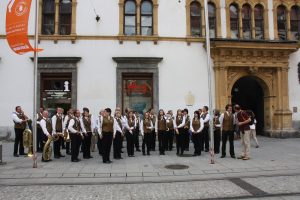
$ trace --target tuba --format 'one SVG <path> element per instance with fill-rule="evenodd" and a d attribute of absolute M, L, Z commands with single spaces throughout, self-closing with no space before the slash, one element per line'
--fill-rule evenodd
<path fill-rule="evenodd" d="M 52 150 L 51 143 L 51 142 L 53 139 L 54 138 L 50 137 L 45 144 L 43 151 L 43 159 L 46 160 L 46 161 L 51 159 Z"/>
<path fill-rule="evenodd" d="M 66 142 L 70 142 L 70 138 L 69 131 L 66 129 L 65 128 L 63 135 L 64 141 Z"/>
<path fill-rule="evenodd" d="M 23 146 L 26 148 L 28 148 L 28 156 L 32 156 L 33 154 L 33 136 L 32 132 L 29 128 L 28 122 L 26 122 L 26 128 L 23 133 Z"/>

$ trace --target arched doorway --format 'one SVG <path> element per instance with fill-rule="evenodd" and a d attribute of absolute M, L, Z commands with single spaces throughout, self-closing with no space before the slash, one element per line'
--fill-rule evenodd
<path fill-rule="evenodd" d="M 255 115 L 257 120 L 257 124 L 256 129 L 258 134 L 261 134 L 265 127 L 264 126 L 265 117 L 264 108 L 264 95 L 265 97 L 264 91 L 261 85 L 256 79 L 255 77 L 250 76 L 246 76 L 237 80 L 234 84 L 231 91 L 231 101 L 233 105 L 235 104 L 239 104 L 242 108 L 243 110 L 247 110 L 249 109 L 253 111 Z"/>

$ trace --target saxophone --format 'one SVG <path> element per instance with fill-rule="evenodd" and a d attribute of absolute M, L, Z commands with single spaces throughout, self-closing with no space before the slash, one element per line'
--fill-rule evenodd
<path fill-rule="evenodd" d="M 51 138 L 50 136 L 45 144 L 43 151 L 43 159 L 47 161 L 48 160 L 50 160 L 52 152 L 51 141 L 53 140 L 52 135 Z"/>
<path fill-rule="evenodd" d="M 23 133 L 23 146 L 26 148 L 28 148 L 28 155 L 30 158 L 33 154 L 33 136 L 32 132 L 29 128 L 28 122 L 26 122 L 26 128 Z"/>

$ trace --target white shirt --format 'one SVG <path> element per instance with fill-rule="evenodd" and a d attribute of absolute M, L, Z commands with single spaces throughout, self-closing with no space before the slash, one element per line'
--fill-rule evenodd
<path fill-rule="evenodd" d="M 116 133 L 118 131 L 122 133 L 123 132 L 122 127 L 120 127 L 119 123 L 118 123 L 117 118 L 114 119 L 115 129 L 116 129 Z M 121 120 L 121 124 L 122 124 L 122 118 L 119 119 Z M 122 125 L 121 126 L 122 126 Z"/>
<path fill-rule="evenodd" d="M 56 134 L 56 128 L 57 114 L 53 116 L 52 119 L 52 131 L 53 129 L 52 133 L 55 134 Z M 65 126 L 64 125 L 63 116 L 61 116 L 62 130 L 62 132 L 64 132 Z"/>
<path fill-rule="evenodd" d="M 141 120 L 140 126 L 141 134 L 143 137 L 144 135 L 144 130 L 143 121 L 145 120 Z M 145 127 L 148 129 L 153 130 L 154 126 L 153 128 L 153 124 L 151 120 L 149 118 L 150 122 L 150 127 Z"/>
<path fill-rule="evenodd" d="M 256 128 L 256 124 L 257 122 L 255 118 L 254 120 L 254 122 L 251 126 L 250 124 L 250 129 L 255 130 Z"/>
<path fill-rule="evenodd" d="M 123 116 L 123 125 L 128 131 L 132 132 L 132 130 L 136 128 L 136 123 L 137 125 L 136 121 L 136 117 L 134 116 L 133 115 L 134 121 L 134 127 L 129 127 L 128 120 L 129 119 L 125 116 Z"/>
<path fill-rule="evenodd" d="M 201 117 L 200 120 L 200 126 L 198 130 L 194 130 L 192 125 L 193 119 L 191 120 L 190 127 L 191 132 L 195 133 L 193 132 L 199 133 L 203 130 L 204 126 L 204 121 Z"/>
<path fill-rule="evenodd" d="M 18 115 L 21 113 L 14 112 L 12 114 L 12 118 L 15 123 L 18 123 L 20 124 L 24 121 L 17 116 Z"/>
<path fill-rule="evenodd" d="M 75 120 L 79 120 L 78 121 L 80 125 L 81 131 L 82 129 L 82 124 L 80 122 L 80 118 L 75 118 L 77 119 L 71 119 L 68 126 L 68 130 L 72 133 L 78 133 L 78 131 L 73 128 L 74 124 L 75 124 Z"/>
<path fill-rule="evenodd" d="M 51 135 L 50 134 L 47 129 L 46 124 L 46 120 L 50 120 L 48 121 L 52 120 L 49 118 L 47 119 L 43 117 L 44 118 L 40 121 L 40 125 L 42 129 L 44 134 L 47 136 Z"/>
<path fill-rule="evenodd" d="M 67 128 L 68 130 L 67 124 L 69 120 L 69 115 L 65 115 L 67 116 L 64 118 L 63 125 L 65 130 Z M 73 115 L 73 117 L 74 117 L 74 116 Z"/>
<path fill-rule="evenodd" d="M 101 116 L 99 117 L 100 123 L 100 124 L 98 128 L 98 134 L 101 135 L 102 135 L 102 131 L 103 121 L 103 116 Z M 113 134 L 114 137 L 116 132 L 116 127 L 115 118 L 114 118 L 110 116 L 110 117 L 114 119 Z"/>
<path fill-rule="evenodd" d="M 177 128 L 182 128 L 185 124 L 186 118 L 184 115 L 182 118 L 182 123 L 181 124 L 177 126 L 176 122 L 177 116 L 178 115 L 176 115 L 173 121 L 174 126 L 175 130 Z"/>
<path fill-rule="evenodd" d="M 88 133 L 87 132 L 84 125 L 83 118 L 86 116 L 82 116 L 80 119 L 80 124 L 82 124 L 82 130 L 84 133 Z M 93 132 L 93 131 L 95 127 L 94 121 L 91 115 L 90 119 L 91 123 L 91 127 L 90 128 L 92 132 Z"/>
<path fill-rule="evenodd" d="M 209 113 L 207 113 L 205 118 L 202 120 L 204 120 L 204 124 L 205 123 L 209 122 L 210 118 L 210 117 Z M 203 112 L 200 117 L 201 117 L 201 119 L 204 114 Z"/>

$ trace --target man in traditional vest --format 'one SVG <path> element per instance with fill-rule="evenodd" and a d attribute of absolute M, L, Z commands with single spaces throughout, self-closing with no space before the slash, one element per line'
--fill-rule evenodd
<path fill-rule="evenodd" d="M 24 113 L 22 110 L 21 106 L 16 106 L 15 111 L 14 113 L 13 111 L 12 117 L 14 124 L 15 135 L 14 150 L 14 155 L 15 157 L 19 157 L 20 154 L 21 155 L 27 155 L 24 153 L 23 138 L 23 133 L 26 127 L 26 124 L 29 119 Z M 18 146 L 19 148 L 19 155 L 18 154 Z"/>
<path fill-rule="evenodd" d="M 58 107 L 56 110 L 57 112 L 52 118 L 52 122 L 53 136 L 56 136 L 57 140 L 53 142 L 54 153 L 54 157 L 58 159 L 61 157 L 65 157 L 65 156 L 61 154 L 60 149 L 63 138 L 64 127 L 63 124 L 63 116 L 62 109 Z"/>
<path fill-rule="evenodd" d="M 203 138 L 202 147 L 202 151 L 208 152 L 209 150 L 209 124 L 210 116 L 208 112 L 208 107 L 206 106 L 205 105 L 202 109 L 202 113 L 200 117 L 203 119 L 204 123 L 204 128 L 202 132 L 203 132 Z"/>
<path fill-rule="evenodd" d="M 232 112 L 232 106 L 231 104 L 227 104 L 225 108 L 226 111 L 222 114 L 221 115 L 219 119 L 221 125 L 222 137 L 222 154 L 221 158 L 225 158 L 226 154 L 226 146 L 227 140 L 229 140 L 230 152 L 231 157 L 234 158 L 235 158 L 234 145 L 234 124 L 235 120 L 234 116 Z"/>
<path fill-rule="evenodd" d="M 42 160 L 43 162 L 47 162 L 52 161 L 52 160 L 49 156 L 47 151 L 49 151 L 51 152 L 50 144 L 51 146 L 50 142 L 48 146 L 47 145 L 47 140 L 52 138 L 52 132 L 53 132 L 51 120 L 52 119 L 48 118 L 49 115 L 47 110 L 43 111 L 43 117 L 40 122 L 40 125 L 42 129 L 43 133 L 43 138 L 42 138 L 44 145 L 43 149 Z M 46 151 L 47 148 L 48 150 Z"/>
<path fill-rule="evenodd" d="M 43 117 L 42 112 L 43 114 L 44 109 L 42 106 L 39 111 L 39 113 L 37 113 L 37 142 L 36 140 L 37 144 L 36 142 L 37 150 L 37 152 L 42 152 L 43 150 L 43 144 L 44 146 L 43 142 L 42 137 L 43 139 L 43 132 L 41 128 L 39 123 Z"/>
<path fill-rule="evenodd" d="M 186 122 L 185 120 L 184 131 L 184 137 L 185 151 L 189 151 L 190 135 L 190 131 L 189 133 L 190 127 L 190 122 L 191 124 L 190 116 L 188 114 L 188 109 L 186 108 L 184 109 L 183 110 L 183 115 L 185 116 Z"/>
<path fill-rule="evenodd" d="M 64 129 L 68 131 L 68 126 L 71 119 L 74 118 L 74 111 L 71 107 L 68 111 L 68 113 L 64 118 Z M 70 150 L 70 139 L 69 141 L 65 141 L 66 143 L 66 154 L 71 155 Z"/>
<path fill-rule="evenodd" d="M 151 138 L 150 147 L 151 151 L 155 151 L 156 145 L 156 138 L 157 132 L 156 134 L 155 130 L 154 128 L 151 132 Z M 156 117 L 154 109 L 153 108 L 149 110 L 150 112 L 150 118 L 154 127 L 156 126 Z"/>
<path fill-rule="evenodd" d="M 75 116 L 72 118 L 71 119 L 69 123 L 68 128 L 71 140 L 71 162 L 78 162 L 81 160 L 78 158 L 82 136 L 82 129 L 80 125 L 80 115 L 81 115 L 79 110 L 76 110 L 75 112 Z"/>
<path fill-rule="evenodd" d="M 89 109 L 85 107 L 84 109 L 83 107 L 83 115 L 80 121 L 83 131 L 84 139 L 82 143 L 83 157 L 84 159 L 88 159 L 93 158 L 91 155 L 91 144 L 92 134 L 94 127 L 94 123 L 92 117 L 93 116 L 89 113 Z"/>
<path fill-rule="evenodd" d="M 238 157 L 238 159 L 249 160 L 250 158 L 250 125 L 251 119 L 245 111 L 241 110 L 241 108 L 239 105 L 235 105 L 234 109 L 235 108 L 237 124 L 239 127 L 242 145 L 243 146 L 242 155 Z"/>

